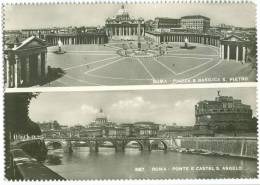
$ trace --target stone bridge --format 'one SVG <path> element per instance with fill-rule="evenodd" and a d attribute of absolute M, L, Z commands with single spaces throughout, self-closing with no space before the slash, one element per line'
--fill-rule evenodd
<path fill-rule="evenodd" d="M 150 151 L 154 148 L 157 148 L 161 143 L 163 147 L 163 150 L 167 150 L 170 148 L 177 148 L 178 146 L 174 138 L 149 138 L 127 137 L 110 137 L 90 138 L 86 138 L 80 137 L 82 138 L 48 138 L 44 139 L 45 141 L 46 146 L 54 145 L 54 144 L 62 146 L 65 152 L 71 152 L 73 151 L 72 147 L 72 143 L 75 142 L 85 142 L 89 146 L 90 152 L 98 152 L 99 148 L 100 147 L 104 145 L 104 143 L 109 142 L 114 147 L 116 152 L 123 152 L 128 144 L 131 142 L 137 142 L 141 151 Z"/>

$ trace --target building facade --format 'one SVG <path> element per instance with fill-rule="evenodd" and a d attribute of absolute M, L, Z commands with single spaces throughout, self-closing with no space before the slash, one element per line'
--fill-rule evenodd
<path fill-rule="evenodd" d="M 42 39 L 45 39 L 45 35 L 56 32 L 60 29 L 55 28 L 51 29 L 53 28 L 43 28 L 41 29 L 22 29 L 21 32 L 24 37 L 28 37 L 35 36 Z"/>
<path fill-rule="evenodd" d="M 195 107 L 195 112 L 196 122 L 194 128 L 196 130 L 215 130 L 232 131 L 229 129 L 238 130 L 247 130 L 249 127 L 249 125 L 252 121 L 252 110 L 250 106 L 242 103 L 242 101 L 238 99 L 234 99 L 233 97 L 229 96 L 223 96 L 219 95 L 212 101 L 208 100 L 200 101 Z"/>
<path fill-rule="evenodd" d="M 232 36 L 225 37 L 224 39 L 220 40 L 220 48 L 219 50 L 220 58 L 227 61 L 234 60 L 232 61 L 240 62 L 244 63 L 247 62 L 248 47 L 250 43 L 250 41 L 248 41 L 235 35 L 230 35 Z"/>
<path fill-rule="evenodd" d="M 159 127 L 159 125 L 152 122 L 135 122 L 133 125 L 134 131 L 133 135 L 136 137 L 156 137 L 158 133 Z"/>
<path fill-rule="evenodd" d="M 164 29 L 179 28 L 181 27 L 180 20 L 181 19 L 170 18 L 160 17 L 156 17 L 154 21 L 154 29 Z"/>
<path fill-rule="evenodd" d="M 185 28 L 189 30 L 194 30 L 202 32 L 206 32 L 210 27 L 210 18 L 204 16 L 198 15 L 191 15 L 189 16 L 185 16 L 181 17 L 181 27 Z"/>
<path fill-rule="evenodd" d="M 105 25 L 106 29 L 106 33 L 110 39 L 121 40 L 136 40 L 138 39 L 138 35 L 144 36 L 145 32 L 145 24 L 143 19 L 141 18 L 137 19 L 133 18 L 131 18 L 128 12 L 125 8 L 123 4 L 121 8 L 118 12 L 114 18 L 108 18 L 106 21 Z"/>
<path fill-rule="evenodd" d="M 169 126 L 169 125 L 164 128 L 159 130 L 158 135 L 161 137 L 177 137 L 181 136 L 184 137 L 188 137 L 192 136 L 192 132 L 193 128 L 192 126 Z"/>
<path fill-rule="evenodd" d="M 7 88 L 20 87 L 26 87 L 41 84 L 45 80 L 47 73 L 47 46 L 46 42 L 40 39 L 35 36 L 31 36 L 25 40 L 17 37 L 8 39 L 6 37 L 4 48 L 4 81 Z"/>

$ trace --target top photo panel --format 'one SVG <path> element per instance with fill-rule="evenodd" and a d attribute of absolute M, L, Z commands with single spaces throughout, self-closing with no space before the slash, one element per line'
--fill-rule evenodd
<path fill-rule="evenodd" d="M 252 3 L 222 3 L 194 4 L 190 3 L 182 4 L 174 3 L 140 4 L 112 4 L 98 3 L 96 4 L 66 4 L 4 5 L 4 78 L 5 88 L 36 87 L 64 87 L 97 86 L 153 85 L 213 83 L 227 83 L 256 82 L 257 66 L 256 55 L 257 51 L 256 24 L 256 5 Z"/>

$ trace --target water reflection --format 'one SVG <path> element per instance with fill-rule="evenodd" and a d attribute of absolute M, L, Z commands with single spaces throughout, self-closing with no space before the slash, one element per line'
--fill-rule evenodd
<path fill-rule="evenodd" d="M 91 179 L 126 178 L 130 179 L 143 178 L 163 179 L 168 178 L 255 178 L 257 175 L 257 162 L 256 160 L 222 157 L 208 156 L 170 152 L 171 151 L 166 152 L 158 150 L 147 152 L 140 151 L 139 148 L 126 148 L 124 152 L 115 152 L 115 149 L 110 147 L 100 147 L 98 153 L 90 153 L 88 147 L 73 147 L 73 154 L 65 153 L 61 150 L 57 151 L 50 151 L 53 155 L 57 155 L 62 163 L 54 165 L 46 162 L 47 166 L 67 179 Z M 215 169 L 218 167 L 233 167 L 241 167 L 241 170 L 217 170 Z M 175 170 L 185 166 L 190 170 Z M 209 167 L 215 170 L 204 170 L 205 167 Z M 191 170 L 193 166 L 198 168 L 195 170 Z M 143 167 L 144 171 L 137 171 Z"/>
<path fill-rule="evenodd" d="M 63 153 L 64 153 L 62 149 L 52 149 L 50 150 L 49 148 L 48 153 L 46 159 L 46 163 L 49 165 L 60 165 L 62 163 Z"/>

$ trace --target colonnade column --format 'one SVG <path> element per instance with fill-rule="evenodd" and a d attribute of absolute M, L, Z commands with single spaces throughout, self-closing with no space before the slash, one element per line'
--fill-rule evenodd
<path fill-rule="evenodd" d="M 236 46 L 236 62 L 238 62 L 238 58 L 239 54 L 238 56 L 239 50 L 238 46 Z"/>
<path fill-rule="evenodd" d="M 22 65 L 21 67 L 22 63 L 20 57 L 17 64 L 17 68 L 18 80 L 18 85 L 19 87 L 22 83 L 21 78 L 22 80 L 22 75 L 21 77 L 22 73 L 21 75 L 22 72 L 21 69 L 22 69 Z"/>
<path fill-rule="evenodd" d="M 18 87 L 19 83 L 18 74 L 18 67 L 19 59 L 17 55 L 15 55 L 14 70 L 14 87 Z"/>
<path fill-rule="evenodd" d="M 10 85 L 9 81 L 10 79 L 9 75 L 10 75 L 9 71 L 10 73 L 10 68 L 8 55 L 6 55 L 5 58 L 6 72 L 6 83 L 8 88 Z"/>
<path fill-rule="evenodd" d="M 40 52 L 37 56 L 37 76 L 39 80 L 41 77 L 41 55 Z"/>
<path fill-rule="evenodd" d="M 25 59 L 25 67 L 26 71 L 25 69 L 26 73 L 25 80 L 26 85 L 27 85 L 31 82 L 29 81 L 30 79 L 30 72 L 29 61 L 29 57 L 28 55 Z"/>
<path fill-rule="evenodd" d="M 230 47 L 231 46 L 227 45 L 227 59 L 229 62 L 230 58 Z"/>
<path fill-rule="evenodd" d="M 219 50 L 219 56 L 222 60 L 222 45 L 220 45 Z"/>
<path fill-rule="evenodd" d="M 221 54 L 221 58 L 224 59 L 224 45 L 221 45 L 221 49 L 222 47 L 221 52 L 222 50 Z"/>
<path fill-rule="evenodd" d="M 46 74 L 46 57 L 45 52 L 41 52 L 40 54 L 41 58 L 41 77 L 44 78 Z"/>
<path fill-rule="evenodd" d="M 246 47 L 243 46 L 242 58 L 242 62 L 245 63 L 245 59 L 246 51 Z"/>

